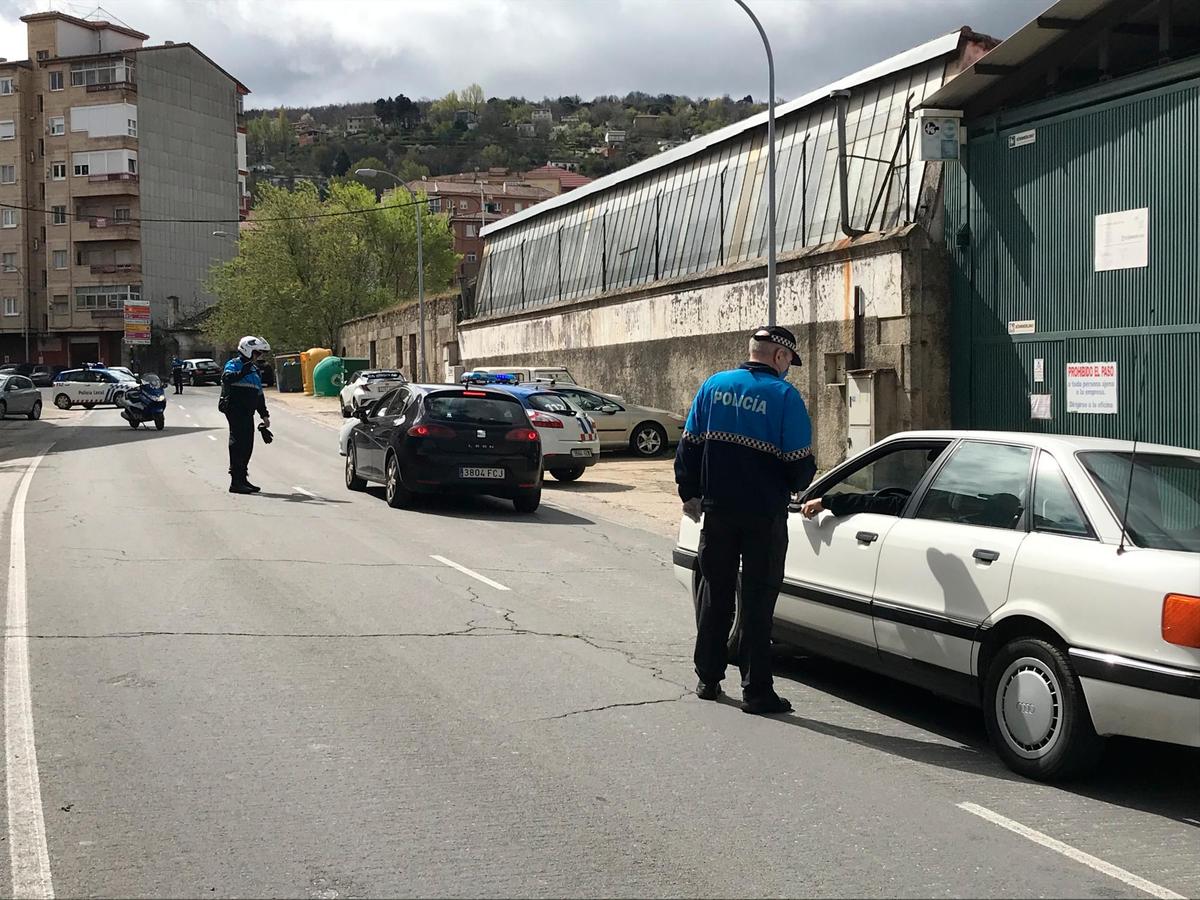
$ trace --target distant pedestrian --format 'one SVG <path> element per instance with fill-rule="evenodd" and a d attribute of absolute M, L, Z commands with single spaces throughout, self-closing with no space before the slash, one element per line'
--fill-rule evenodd
<path fill-rule="evenodd" d="M 255 412 L 260 416 L 262 425 L 269 428 L 270 420 L 257 363 L 269 352 L 270 346 L 262 337 L 246 336 L 238 344 L 238 355 L 226 362 L 222 378 L 222 391 L 218 407 L 226 416 L 229 426 L 229 473 L 231 477 L 229 493 L 242 494 L 258 493 L 261 489 L 248 481 L 248 467 L 253 450 Z"/>
<path fill-rule="evenodd" d="M 808 487 L 817 469 L 811 453 L 811 423 L 800 393 L 784 378 L 790 365 L 800 365 L 794 334 L 783 327 L 760 327 L 750 338 L 748 362 L 738 368 L 712 375 L 699 390 L 690 411 L 675 462 L 676 480 L 685 515 L 704 523 L 697 553 L 700 574 L 698 624 L 694 660 L 699 682 L 695 691 L 701 699 L 715 700 L 721 695 L 740 568 L 742 609 L 739 665 L 742 674 L 743 710 L 756 715 L 791 711 L 791 704 L 774 691 L 770 649 L 773 612 L 782 582 L 788 540 L 787 521 L 790 497 Z"/>
<path fill-rule="evenodd" d="M 178 358 L 173 358 L 171 374 L 173 383 L 175 390 L 174 392 L 177 396 L 183 394 L 183 362 Z"/>

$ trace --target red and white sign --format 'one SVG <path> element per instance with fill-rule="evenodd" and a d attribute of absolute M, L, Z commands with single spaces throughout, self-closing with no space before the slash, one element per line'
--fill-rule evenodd
<path fill-rule="evenodd" d="M 1115 361 L 1109 362 L 1068 363 L 1066 367 L 1066 403 L 1068 412 L 1091 414 L 1118 414 L 1118 367 Z"/>
<path fill-rule="evenodd" d="M 125 343 L 133 345 L 147 345 L 151 343 L 151 316 L 150 305 L 146 303 L 131 304 L 127 303 L 124 308 Z"/>

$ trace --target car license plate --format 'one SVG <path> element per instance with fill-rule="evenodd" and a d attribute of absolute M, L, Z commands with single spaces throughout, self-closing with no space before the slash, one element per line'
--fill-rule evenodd
<path fill-rule="evenodd" d="M 505 468 L 460 467 L 460 477 L 465 478 L 490 479 L 504 479 L 505 475 Z"/>
<path fill-rule="evenodd" d="M 592 451 L 588 448 L 574 448 L 572 451 L 572 456 L 577 457 L 592 457 Z"/>

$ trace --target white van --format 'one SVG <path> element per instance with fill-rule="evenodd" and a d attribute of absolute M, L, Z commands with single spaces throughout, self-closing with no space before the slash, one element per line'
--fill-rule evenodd
<path fill-rule="evenodd" d="M 500 375 L 501 374 L 516 376 L 518 382 L 554 381 L 559 383 L 576 384 L 577 382 L 565 367 L 557 366 L 524 367 L 520 366 L 506 366 L 494 367 L 482 366 L 473 368 L 469 371 Z"/>

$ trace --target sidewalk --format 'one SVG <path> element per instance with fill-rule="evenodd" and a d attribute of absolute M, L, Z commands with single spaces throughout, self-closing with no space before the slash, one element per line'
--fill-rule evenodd
<path fill-rule="evenodd" d="M 580 480 L 570 483 L 559 482 L 549 475 L 545 478 L 543 498 L 550 503 L 563 505 L 582 512 L 601 516 L 669 538 L 674 538 L 678 529 L 680 506 L 674 483 L 673 454 L 654 459 L 642 459 L 627 453 L 605 451 L 596 465 L 588 469 Z M 331 429 L 339 429 L 345 420 L 341 416 L 338 399 L 308 396 L 302 393 L 280 393 L 275 390 L 267 390 L 267 407 L 282 406 L 294 413 Z"/>

